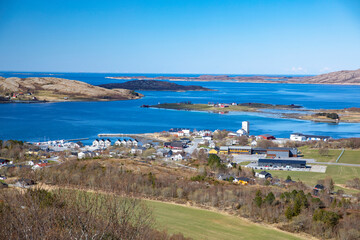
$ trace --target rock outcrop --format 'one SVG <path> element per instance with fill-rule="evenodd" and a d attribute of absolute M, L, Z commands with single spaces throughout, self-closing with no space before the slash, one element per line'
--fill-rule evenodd
<path fill-rule="evenodd" d="M 126 89 L 120 89 L 112 90 L 88 84 L 80 81 L 49 77 L 41 77 L 19 78 L 15 77 L 7 78 L 0 77 L 0 95 L 14 94 L 21 95 L 30 93 L 32 97 L 36 97 L 37 100 L 58 101 L 66 99 L 71 100 L 124 100 L 140 98 L 142 95 Z"/>
<path fill-rule="evenodd" d="M 174 83 L 166 81 L 150 80 L 132 80 L 134 81 L 130 81 L 122 83 L 113 83 L 98 85 L 102 87 L 110 89 L 115 89 L 120 88 L 132 90 L 139 90 L 160 91 L 212 91 L 211 89 L 205 88 L 201 86 L 197 86 L 193 85 L 187 86 L 181 85 Z"/>

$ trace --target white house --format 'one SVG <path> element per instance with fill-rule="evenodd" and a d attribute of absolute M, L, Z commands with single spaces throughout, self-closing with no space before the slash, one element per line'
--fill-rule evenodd
<path fill-rule="evenodd" d="M 104 147 L 107 148 L 111 146 L 111 140 L 110 139 L 106 139 L 104 142 Z"/>
<path fill-rule="evenodd" d="M 30 166 L 34 166 L 34 162 L 32 161 L 26 161 L 26 165 Z"/>
<path fill-rule="evenodd" d="M 190 129 L 182 129 L 183 134 L 186 136 L 190 136 Z"/>
<path fill-rule="evenodd" d="M 85 153 L 83 152 L 79 152 L 78 155 L 78 159 L 84 159 L 85 157 Z"/>
<path fill-rule="evenodd" d="M 143 150 L 142 152 L 142 149 L 132 148 L 130 151 L 131 154 L 142 154 Z"/>
<path fill-rule="evenodd" d="M 211 141 L 212 139 L 212 137 L 210 136 L 202 136 L 202 139 L 206 141 Z"/>
<path fill-rule="evenodd" d="M 105 146 L 105 141 L 106 140 L 102 139 L 100 140 L 99 141 L 99 147 L 104 148 Z"/>
<path fill-rule="evenodd" d="M 132 142 L 134 147 L 137 147 L 138 145 L 138 140 L 136 139 L 135 138 Z"/>
<path fill-rule="evenodd" d="M 92 144 L 93 147 L 99 147 L 100 145 L 99 140 L 97 139 L 95 139 Z"/>
<path fill-rule="evenodd" d="M 133 146 L 133 143 L 131 139 L 128 139 L 127 142 L 127 146 L 129 147 Z"/>
<path fill-rule="evenodd" d="M 121 144 L 121 140 L 119 139 L 117 139 L 114 144 L 116 146 L 120 146 Z"/>
<path fill-rule="evenodd" d="M 290 140 L 293 141 L 306 141 L 306 137 L 304 135 L 295 133 L 290 135 Z"/>
<path fill-rule="evenodd" d="M 180 154 L 174 154 L 176 155 L 172 155 L 171 159 L 175 161 L 179 161 L 183 160 L 183 156 Z"/>
<path fill-rule="evenodd" d="M 256 176 L 262 179 L 272 178 L 272 175 L 269 173 L 265 171 L 263 171 L 259 173 L 254 174 L 256 175 Z"/>

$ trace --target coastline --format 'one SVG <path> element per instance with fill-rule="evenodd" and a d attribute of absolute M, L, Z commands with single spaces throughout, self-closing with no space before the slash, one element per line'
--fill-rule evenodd
<path fill-rule="evenodd" d="M 354 111 L 349 111 L 345 109 L 304 109 L 297 107 L 286 107 L 286 105 L 278 105 L 260 104 L 260 106 L 250 106 L 240 105 L 224 107 L 218 107 L 210 106 L 207 104 L 195 104 L 173 103 L 164 103 L 162 104 L 152 105 L 148 108 L 154 108 L 171 110 L 190 111 L 198 111 L 211 113 L 224 114 L 231 112 L 254 112 L 268 114 L 277 114 L 282 118 L 291 119 L 295 119 L 307 121 L 338 124 L 339 122 L 350 123 L 360 123 L 360 112 Z M 270 109 L 271 110 L 277 110 L 294 111 L 294 113 L 278 112 L 275 113 L 270 111 L 265 111 Z M 326 116 L 330 114 L 336 114 L 341 118 L 330 118 Z"/>
<path fill-rule="evenodd" d="M 214 80 L 204 79 L 187 79 L 167 78 L 159 79 L 155 78 L 145 77 L 138 77 L 140 78 L 134 77 L 104 77 L 109 79 L 128 80 L 128 81 L 135 80 L 164 80 L 180 82 L 223 82 L 244 83 L 260 83 L 281 84 L 300 84 L 321 85 L 341 85 L 356 86 L 360 86 L 360 83 L 352 83 L 342 82 L 344 83 L 320 82 L 297 81 L 281 80 L 276 80 L 276 78 L 273 79 L 275 80 L 256 80 L 258 79 L 250 80 L 240 80 L 236 79 L 232 80 L 227 79 L 225 80 L 218 79 Z"/>

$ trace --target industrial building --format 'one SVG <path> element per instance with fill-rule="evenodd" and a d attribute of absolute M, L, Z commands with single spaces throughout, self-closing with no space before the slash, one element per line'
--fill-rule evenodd
<path fill-rule="evenodd" d="M 258 166 L 261 167 L 275 167 L 275 166 L 280 167 L 284 167 L 301 168 L 306 168 L 306 161 L 304 160 L 300 160 L 282 159 L 259 159 L 258 162 Z"/>
<path fill-rule="evenodd" d="M 267 150 L 267 155 L 268 157 L 277 158 L 283 158 L 296 157 L 298 156 L 298 152 L 297 148 L 293 148 L 275 147 L 269 147 Z"/>
<path fill-rule="evenodd" d="M 229 149 L 229 153 L 232 154 L 246 154 L 250 155 L 252 151 L 251 152 L 252 148 L 248 146 L 229 146 L 228 149 Z"/>
<path fill-rule="evenodd" d="M 332 137 L 328 136 L 312 135 L 298 133 L 294 133 L 290 135 L 290 140 L 295 141 L 327 141 Z"/>

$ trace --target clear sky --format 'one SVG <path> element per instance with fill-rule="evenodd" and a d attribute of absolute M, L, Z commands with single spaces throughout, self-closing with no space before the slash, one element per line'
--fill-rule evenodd
<path fill-rule="evenodd" d="M 0 71 L 93 72 L 146 73 L 211 73 L 234 74 L 315 74 L 345 69 L 352 70 L 360 68 L 360 0 L 265 0 L 261 1 L 253 0 L 176 0 L 130 0 L 126 1 L 86 0 L 0 0 Z"/>

